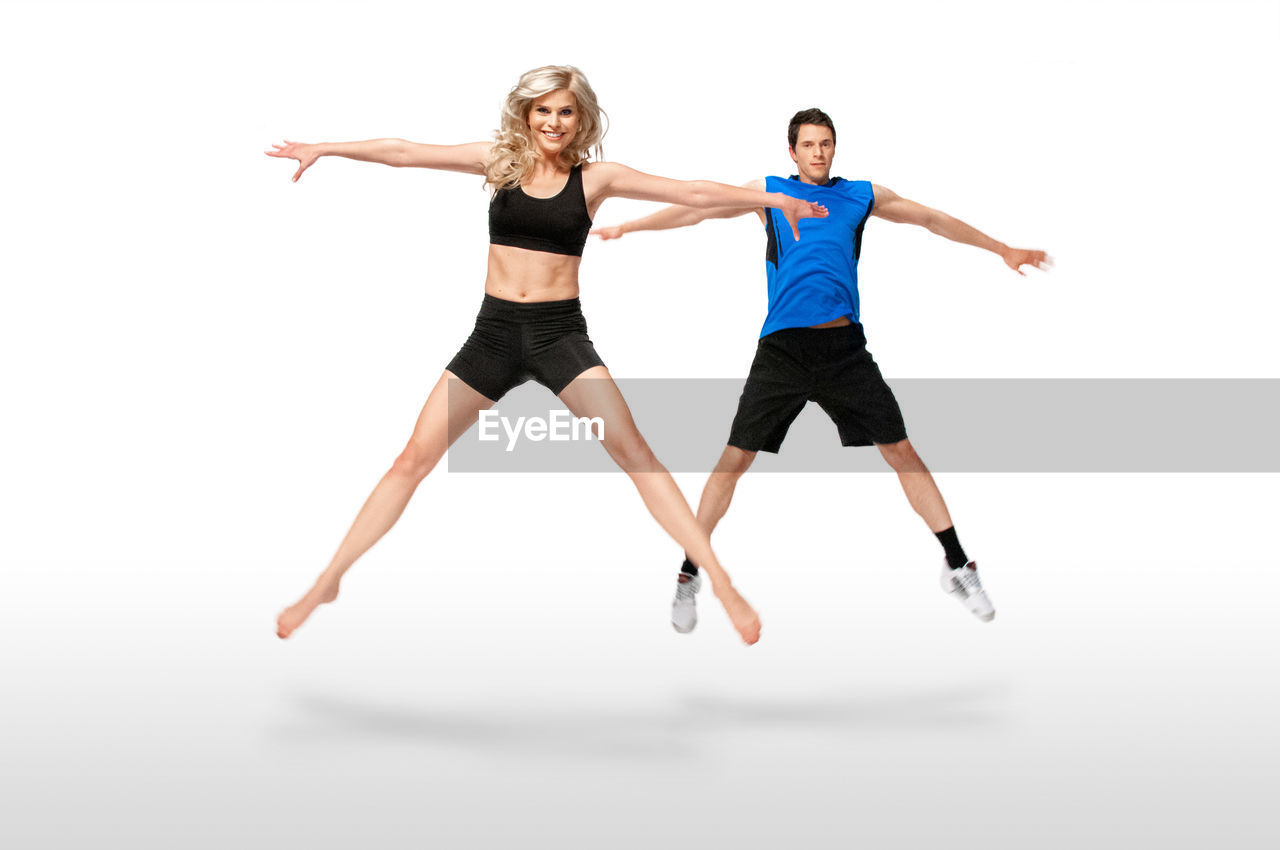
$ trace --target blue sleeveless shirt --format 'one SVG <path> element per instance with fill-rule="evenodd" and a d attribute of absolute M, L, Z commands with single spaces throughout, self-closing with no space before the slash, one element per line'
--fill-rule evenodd
<path fill-rule="evenodd" d="M 867 181 L 848 181 L 837 177 L 823 187 L 805 183 L 796 178 L 770 177 L 766 178 L 766 191 L 779 192 L 827 206 L 828 218 L 810 218 L 799 221 L 800 241 L 793 240 L 790 226 L 779 210 L 765 207 L 768 242 L 766 253 L 766 270 L 768 281 L 768 312 L 760 337 L 786 328 L 806 327 L 845 317 L 854 322 L 860 322 L 857 282 L 857 267 L 863 229 L 874 203 L 872 185 Z"/>

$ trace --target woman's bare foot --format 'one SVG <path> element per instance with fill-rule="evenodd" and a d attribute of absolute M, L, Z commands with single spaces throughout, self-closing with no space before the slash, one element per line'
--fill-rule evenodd
<path fill-rule="evenodd" d="M 749 645 L 758 642 L 760 634 L 760 623 L 758 615 L 742 596 L 730 585 L 724 590 L 716 590 L 716 595 L 725 609 L 733 625 L 745 643 Z"/>
<path fill-rule="evenodd" d="M 311 614 L 319 605 L 333 602 L 338 596 L 339 586 L 338 582 L 329 583 L 321 579 L 295 604 L 287 608 L 279 615 L 277 623 L 277 636 L 282 639 L 288 638 Z"/>

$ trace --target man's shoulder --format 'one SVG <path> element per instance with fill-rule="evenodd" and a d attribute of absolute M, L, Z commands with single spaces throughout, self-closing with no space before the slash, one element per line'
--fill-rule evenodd
<path fill-rule="evenodd" d="M 867 180 L 850 180 L 843 178 L 837 178 L 831 187 L 841 195 L 844 199 L 860 208 L 865 205 L 868 209 L 875 204 L 875 194 L 873 184 Z"/>
<path fill-rule="evenodd" d="M 806 183 L 800 180 L 798 175 L 782 176 L 772 175 L 764 178 L 765 182 L 782 182 L 813 190 L 836 189 L 843 191 L 858 191 L 871 192 L 873 184 L 869 180 L 861 179 L 852 179 L 839 176 L 832 177 L 826 185 L 822 186 Z"/>

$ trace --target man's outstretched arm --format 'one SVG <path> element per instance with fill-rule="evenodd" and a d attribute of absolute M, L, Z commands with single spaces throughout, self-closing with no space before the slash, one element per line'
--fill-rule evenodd
<path fill-rule="evenodd" d="M 753 211 L 763 215 L 761 208 L 755 207 L 737 207 L 701 208 L 679 205 L 672 205 L 646 217 L 640 218 L 617 225 L 594 228 L 589 232 L 605 240 L 618 238 L 627 233 L 648 230 L 671 229 L 694 225 L 707 219 L 736 217 Z M 754 180 L 742 185 L 746 188 L 765 192 L 765 180 Z"/>
<path fill-rule="evenodd" d="M 936 234 L 954 241 L 975 246 L 996 253 L 1009 267 L 1022 274 L 1021 266 L 1028 264 L 1043 270 L 1051 266 L 1051 260 L 1044 251 L 1013 248 L 988 236 L 962 221 L 939 211 L 901 197 L 885 187 L 873 184 L 874 202 L 872 214 L 889 221 L 919 225 Z"/>

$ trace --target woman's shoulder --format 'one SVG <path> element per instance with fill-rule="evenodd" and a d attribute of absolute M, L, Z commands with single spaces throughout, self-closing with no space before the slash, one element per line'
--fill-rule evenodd
<path fill-rule="evenodd" d="M 593 195 L 610 185 L 617 175 L 627 168 L 615 162 L 601 161 L 588 161 L 577 166 L 582 176 L 584 192 L 589 195 Z"/>
<path fill-rule="evenodd" d="M 617 163 L 606 161 L 588 161 L 579 164 L 576 168 L 580 168 L 583 174 L 593 174 L 599 176 L 603 176 L 614 173 L 625 167 Z"/>

